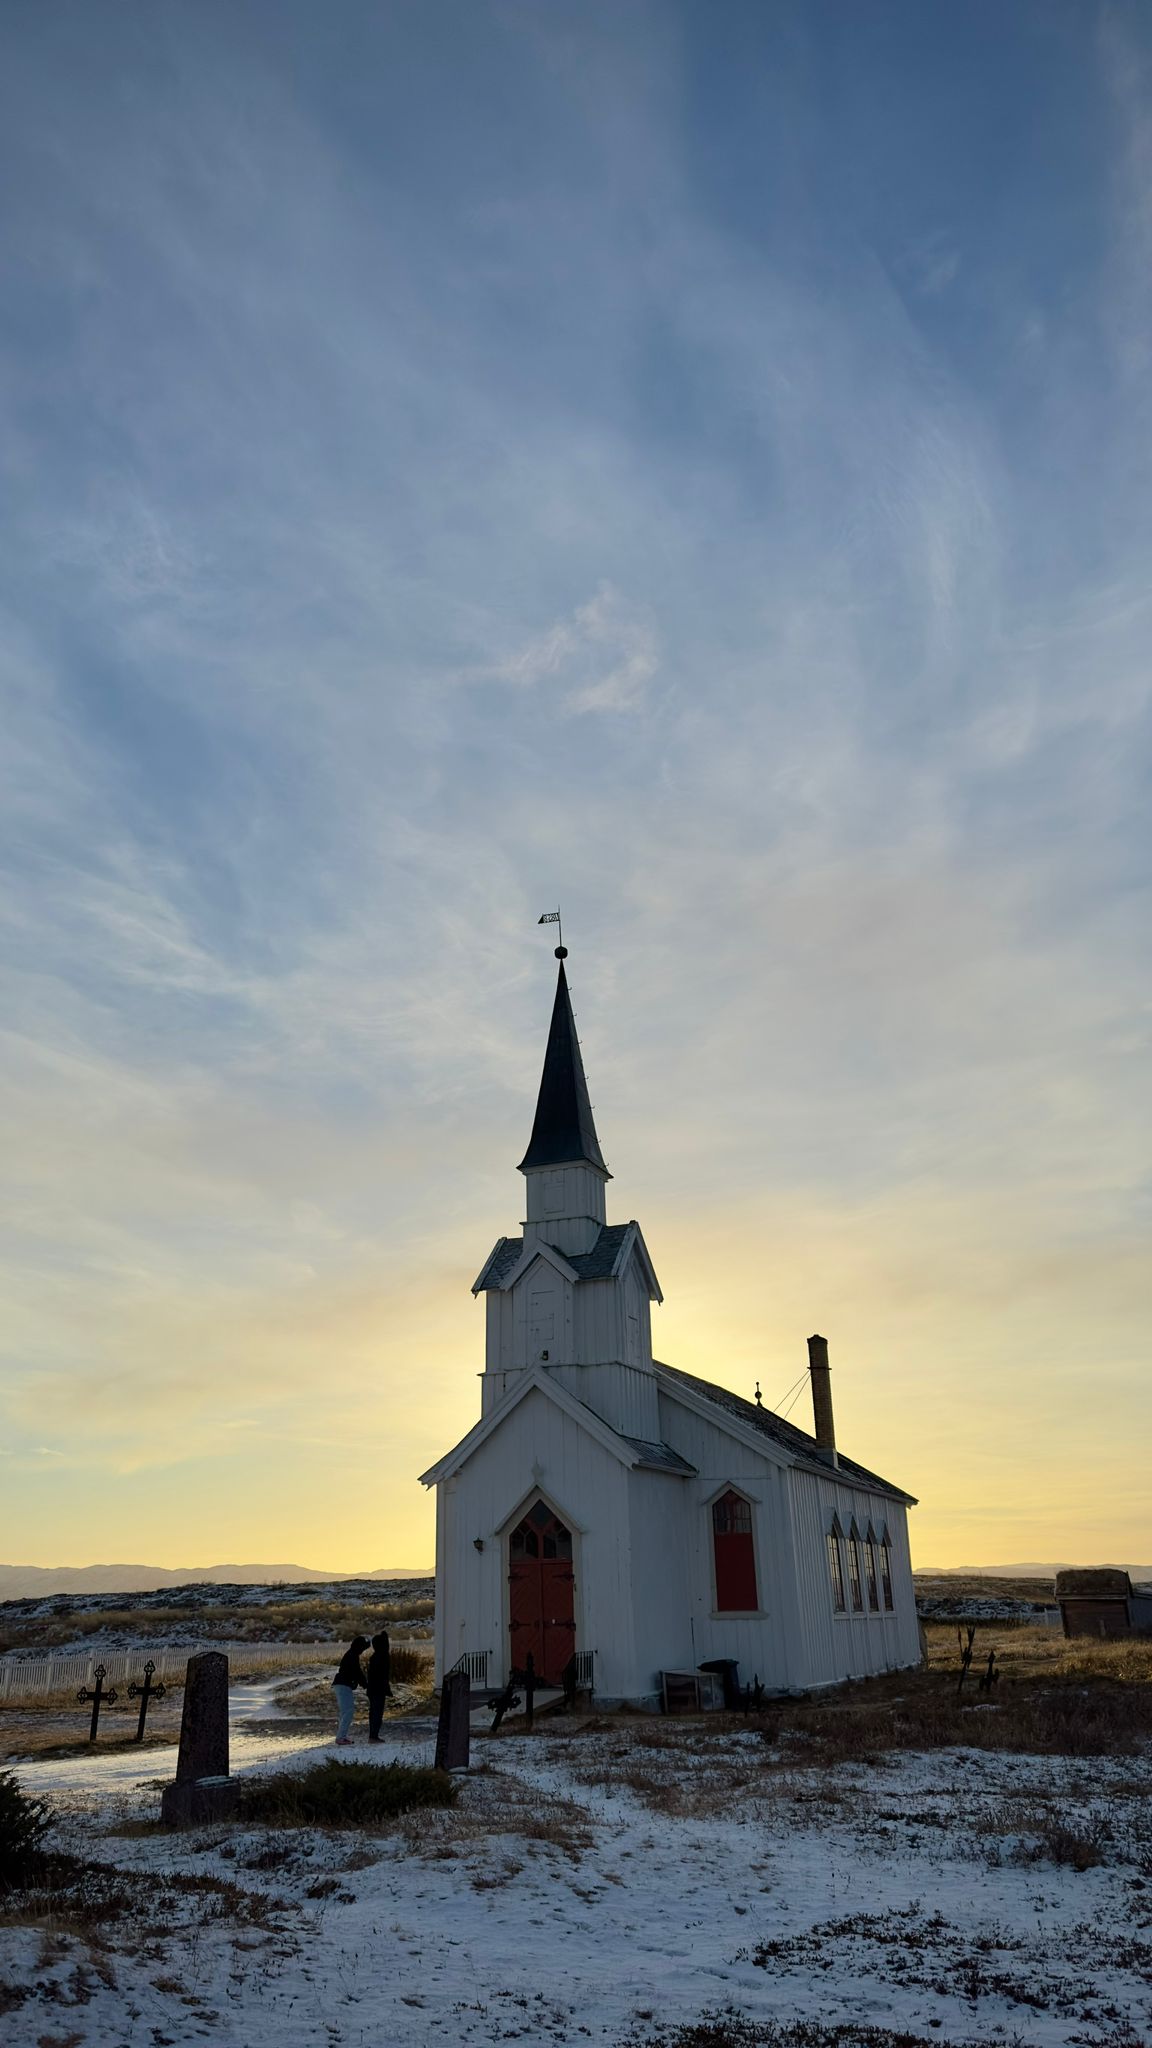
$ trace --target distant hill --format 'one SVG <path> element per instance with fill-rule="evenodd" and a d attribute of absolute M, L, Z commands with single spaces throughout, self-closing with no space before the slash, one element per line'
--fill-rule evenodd
<path fill-rule="evenodd" d="M 357 1573 L 324 1571 L 292 1564 L 267 1564 L 223 1564 L 203 1567 L 167 1568 L 145 1565 L 120 1564 L 47 1568 L 24 1565 L 0 1565 L 0 1600 L 36 1598 L 59 1594 L 146 1592 L 162 1588 L 199 1584 L 244 1585 L 335 1583 L 350 1579 L 383 1581 L 420 1579 L 432 1576 L 432 1568 L 381 1568 Z"/>
<path fill-rule="evenodd" d="M 1058 1571 L 1087 1562 L 1095 1565 L 1098 1561 L 1078 1559 L 1053 1562 L 1035 1562 L 1005 1565 L 976 1565 L 946 1568 L 917 1565 L 914 1569 L 914 1576 L 937 1579 L 950 1578 L 972 1578 L 1053 1579 Z M 1132 1581 L 1152 1579 L 1152 1565 L 1120 1564 L 1117 1568 L 1127 1571 Z M 1115 1560 L 1107 1560 L 1108 1564 L 1115 1564 Z"/>

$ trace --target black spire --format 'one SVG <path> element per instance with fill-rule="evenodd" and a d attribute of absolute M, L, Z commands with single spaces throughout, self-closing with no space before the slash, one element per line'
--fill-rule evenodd
<path fill-rule="evenodd" d="M 562 949 L 557 949 L 560 964 L 555 998 L 531 1139 L 519 1170 L 586 1161 L 607 1173 L 597 1138 L 567 984 Z"/>

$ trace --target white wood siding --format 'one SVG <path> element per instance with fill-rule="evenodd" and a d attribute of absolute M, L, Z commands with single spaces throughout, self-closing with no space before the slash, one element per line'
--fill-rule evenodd
<path fill-rule="evenodd" d="M 853 1486 L 831 1469 L 825 1474 L 794 1468 L 777 1445 L 744 1442 L 707 1415 L 684 1406 L 645 1372 L 620 1363 L 559 1367 L 553 1376 L 581 1401 L 629 1434 L 666 1441 L 697 1469 L 690 1479 L 627 1465 L 580 1420 L 534 1389 L 439 1491 L 436 1645 L 438 1673 L 465 1651 L 488 1651 L 490 1682 L 503 1683 L 509 1667 L 507 1535 L 537 1490 L 569 1525 L 574 1537 L 576 1648 L 596 1652 L 596 1685 L 602 1698 L 652 1699 L 663 1670 L 689 1668 L 718 1657 L 736 1658 L 744 1682 L 759 1677 L 770 1690 L 806 1689 L 919 1662 L 919 1645 L 905 1511 L 900 1501 Z M 889 1531 L 894 1608 L 878 1612 L 834 1612 L 825 1539 L 834 1513 L 843 1527 Z M 752 1615 L 725 1614 L 716 1609 L 711 1504 L 730 1485 L 751 1503 L 759 1606 Z M 629 1410 L 630 1388 L 650 1422 Z"/>
<path fill-rule="evenodd" d="M 622 1434 L 651 1442 L 659 1438 L 659 1419 L 657 1385 L 652 1370 L 642 1371 L 624 1364 L 608 1363 L 600 1365 L 584 1364 L 557 1368 L 552 1376 L 567 1390 Z"/>
<path fill-rule="evenodd" d="M 535 1390 L 515 1409 L 495 1435 L 479 1447 L 455 1479 L 443 1482 L 444 1510 L 437 1562 L 437 1676 L 466 1651 L 489 1651 L 489 1681 L 502 1684 L 509 1669 L 507 1534 L 520 1511 L 538 1490 L 573 1530 L 574 1548 L 576 1648 L 597 1651 L 597 1686 L 613 1696 L 625 1696 L 634 1665 L 632 1618 L 633 1606 L 628 1539 L 628 1469 L 576 1421 Z"/>
<path fill-rule="evenodd" d="M 698 1477 L 683 1486 L 687 1579 L 684 1587 L 694 1664 L 722 1657 L 739 1661 L 741 1682 L 759 1677 L 769 1688 L 783 1690 L 796 1684 L 796 1603 L 791 1519 L 787 1504 L 785 1467 L 733 1438 L 723 1429 L 660 1392 L 661 1437 L 697 1468 Z M 754 1615 L 731 1615 L 717 1611 L 711 1512 L 713 1502 L 730 1484 L 745 1496 L 752 1507 L 759 1612 Z"/>
<path fill-rule="evenodd" d="M 907 1511 L 903 1504 L 836 1480 L 794 1469 L 791 1476 L 790 1493 L 800 1612 L 799 1643 L 802 1655 L 797 1681 L 806 1688 L 918 1664 L 920 1649 L 907 1531 Z M 835 1513 L 846 1535 L 854 1518 L 862 1535 L 871 1521 L 878 1535 L 885 1524 L 890 1538 L 894 1606 L 892 1613 L 869 1611 L 865 1579 L 865 1611 L 853 1613 L 846 1557 L 845 1578 L 848 1612 L 835 1612 L 827 1560 L 826 1536 Z"/>
<path fill-rule="evenodd" d="M 580 1253 L 590 1250 L 605 1219 L 605 1182 L 603 1176 L 588 1164 L 576 1163 L 554 1168 L 531 1168 L 525 1173 L 527 1218 L 524 1225 L 525 1244 L 541 1239 L 567 1252 Z"/>
<path fill-rule="evenodd" d="M 622 1291 L 619 1281 L 610 1279 L 583 1281 L 577 1286 L 575 1308 L 576 1359 L 588 1362 L 601 1362 L 625 1359 L 625 1347 Z"/>

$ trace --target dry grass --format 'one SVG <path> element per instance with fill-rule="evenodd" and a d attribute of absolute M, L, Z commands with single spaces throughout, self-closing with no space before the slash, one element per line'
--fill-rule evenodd
<path fill-rule="evenodd" d="M 1010 1753 L 1092 1757 L 1135 1755 L 1152 1737 L 1152 1692 L 1122 1687 L 1064 1685 L 1058 1688 L 1002 1691 L 990 1702 L 958 1699 L 952 1691 L 911 1684 L 894 1697 L 882 1681 L 854 1686 L 834 1700 L 793 1704 L 764 1720 L 766 1735 L 787 1760 L 826 1766 L 869 1761 L 891 1751 L 963 1747 Z"/>
<path fill-rule="evenodd" d="M 390 1601 L 384 1597 L 370 1602 L 347 1602 L 321 1598 L 258 1604 L 225 1604 L 124 1607 L 33 1617 L 10 1616 L 4 1620 L 4 1648 L 51 1648 L 95 1635 L 141 1637 L 159 1640 L 172 1631 L 218 1640 L 265 1642 L 315 1639 L 326 1642 L 349 1641 L 357 1633 L 371 1637 L 376 1631 L 429 1622 L 434 1612 L 433 1599 Z"/>
<path fill-rule="evenodd" d="M 64 1757 L 87 1751 L 90 1708 L 78 1705 L 73 1694 L 66 1697 L 67 1704 L 31 1702 L 23 1706 L 0 1708 L 0 1762 L 29 1756 Z M 102 1716 L 95 1750 L 137 1748 L 134 1739 L 138 1707 L 132 1702 L 130 1713 L 121 1713 L 119 1708 L 105 1710 Z M 180 1721 L 180 1697 L 150 1706 L 143 1749 L 172 1744 L 178 1737 Z"/>
<path fill-rule="evenodd" d="M 958 1692 L 959 1662 L 955 1626 L 943 1624 L 928 1627 L 928 1669 L 863 1681 L 808 1700 L 771 1703 L 761 1720 L 767 1736 L 791 1760 L 827 1765 L 867 1760 L 891 1751 L 963 1746 L 992 1751 L 1077 1757 L 1136 1755 L 1152 1737 L 1152 1643 L 1144 1639 L 1111 1642 L 1064 1638 L 1053 1630 L 988 1623 L 976 1631 L 974 1664 L 962 1692 Z M 993 1647 L 1002 1676 L 991 1695 L 978 1691 L 978 1675 Z"/>
<path fill-rule="evenodd" d="M 975 1677 L 993 1647 L 1005 1680 L 1023 1678 L 1071 1679 L 1135 1685 L 1152 1685 L 1152 1637 L 1138 1636 L 1107 1640 L 1084 1637 L 1065 1638 L 1058 1628 L 1032 1623 L 989 1622 L 978 1624 L 974 1644 L 974 1662 L 968 1683 L 975 1687 Z M 955 1623 L 929 1623 L 925 1625 L 930 1671 L 958 1675 L 959 1655 Z"/>
<path fill-rule="evenodd" d="M 995 1801 L 976 1805 L 967 1815 L 967 1823 L 989 1866 L 1047 1864 L 1082 1871 L 1105 1865 L 1130 1867 L 1146 1878 L 1152 1875 L 1152 1818 L 1146 1781 L 1121 1785 L 1112 1780 L 1104 1793 L 1090 1778 L 1080 1786 L 1063 1785 L 1059 1793 L 1046 1794 L 1035 1789 L 1009 1793 Z"/>
<path fill-rule="evenodd" d="M 426 1710 L 435 1696 L 432 1657 L 414 1649 L 394 1649 L 392 1656 L 393 1695 L 386 1712 L 385 1720 Z M 277 1714 L 296 1719 L 333 1721 L 336 1711 L 330 1676 L 305 1685 L 287 1684 L 275 1693 Z M 357 1716 L 363 1718 L 366 1695 L 357 1693 Z"/>
<path fill-rule="evenodd" d="M 745 1816 L 757 1816 L 768 1801 L 775 1801 L 778 1789 L 769 1776 L 768 1759 L 746 1745 L 732 1746 L 733 1719 L 710 1716 L 706 1722 L 693 1719 L 616 1724 L 604 1717 L 584 1725 L 583 1733 L 605 1736 L 585 1759 L 569 1757 L 566 1761 L 576 1782 L 607 1792 L 627 1791 L 651 1809 L 680 1818 L 713 1816 L 738 1811 Z"/>
<path fill-rule="evenodd" d="M 955 1626 L 929 1628 L 929 1667 L 866 1680 L 806 1699 L 770 1701 L 760 1716 L 711 1715 L 674 1721 L 600 1714 L 540 1740 L 565 1742 L 568 1766 L 581 1784 L 631 1794 L 656 1811 L 683 1817 L 760 1812 L 785 1797 L 828 1803 L 806 1772 L 821 1768 L 833 1804 L 838 1795 L 832 1772 L 845 1765 L 874 1763 L 892 1752 L 964 1747 L 1004 1754 L 1033 1754 L 1090 1759 L 1138 1755 L 1152 1740 L 1152 1644 L 1139 1639 L 1125 1642 L 1069 1641 L 1045 1627 L 1021 1628 L 989 1623 L 976 1636 L 977 1660 L 961 1694 L 956 1691 L 959 1669 Z M 1017 1831 L 1021 1839 L 1011 1856 L 1089 1869 L 1095 1860 L 1127 1860 L 1145 1869 L 1152 1845 L 1141 1838 L 1110 1845 L 1106 1827 L 1091 1818 L 1068 1830 L 1058 1813 L 1036 1810 L 1002 1824 L 985 1814 L 989 1860 L 998 1860 L 997 1838 Z M 993 1646 L 1004 1675 L 991 1694 L 979 1693 L 976 1674 Z M 766 1746 L 759 1751 L 735 1736 L 756 1730 Z"/>
<path fill-rule="evenodd" d="M 594 1841 L 592 1817 L 587 1808 L 570 1799 L 545 1795 L 508 1772 L 482 1765 L 465 1781 L 458 1804 L 448 1813 L 423 1812 L 408 1814 L 400 1824 L 408 1845 L 414 1852 L 438 1860 L 454 1860 L 480 1844 L 490 1844 L 495 1837 L 508 1836 L 556 1850 L 575 1864 Z"/>
<path fill-rule="evenodd" d="M 145 1883 L 113 1866 L 65 1855 L 45 1855 L 26 1883 L 6 1890 L 0 1899 L 0 1927 L 38 1927 L 50 1934 L 70 1934 L 98 1944 L 117 1923 L 165 1933 L 191 1917 L 199 1925 L 221 1922 L 229 1926 L 255 1926 L 270 1930 L 277 1928 L 288 1903 L 210 1874 L 150 1873 Z"/>

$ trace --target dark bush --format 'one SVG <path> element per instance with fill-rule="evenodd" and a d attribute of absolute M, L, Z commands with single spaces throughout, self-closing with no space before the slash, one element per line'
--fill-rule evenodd
<path fill-rule="evenodd" d="M 23 1880 L 38 1861 L 44 1839 L 53 1824 L 53 1817 L 44 1802 L 24 1794 L 12 1772 L 0 1772 L 0 1885 L 13 1885 Z"/>
<path fill-rule="evenodd" d="M 698 2021 L 652 2032 L 635 2029 L 620 2048 L 929 2048 L 933 2036 L 891 2029 L 861 2021 L 838 2023 L 814 2019 L 777 2021 L 770 2019 L 755 2020 L 730 2010 L 704 2016 Z M 974 2043 L 957 2042 L 956 2048 L 974 2048 Z"/>
<path fill-rule="evenodd" d="M 432 1659 L 419 1649 L 410 1645 L 392 1642 L 390 1653 L 390 1675 L 393 1681 L 405 1683 L 419 1683 L 424 1680 L 430 1687 L 433 1674 Z"/>
<path fill-rule="evenodd" d="M 446 1773 L 394 1764 L 380 1767 L 331 1759 L 302 1773 L 281 1774 L 250 1782 L 244 1789 L 242 1809 L 243 1818 L 280 1827 L 314 1825 L 334 1827 L 361 1827 L 378 1825 L 414 1808 L 453 1805 L 458 1788 Z"/>

